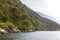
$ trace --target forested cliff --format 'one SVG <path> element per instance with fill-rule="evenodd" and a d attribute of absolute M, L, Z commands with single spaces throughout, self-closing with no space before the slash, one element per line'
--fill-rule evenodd
<path fill-rule="evenodd" d="M 44 18 L 42 17 L 32 10 L 25 5 L 19 0 L 0 0 L 0 29 L 9 30 L 7 31 L 11 30 L 15 30 L 13 29 L 24 31 L 29 31 L 34 30 L 32 31 L 40 30 L 44 31 L 43 30 L 45 31 L 46 29 L 47 31 L 50 30 L 60 30 L 60 25 L 55 22 L 52 21 L 46 18 Z"/>

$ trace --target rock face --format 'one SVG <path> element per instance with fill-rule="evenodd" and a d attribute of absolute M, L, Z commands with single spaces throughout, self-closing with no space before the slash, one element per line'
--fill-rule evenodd
<path fill-rule="evenodd" d="M 9 33 L 5 30 L 3 29 L 2 29 L 0 29 L 0 33 L 3 34 Z"/>
<path fill-rule="evenodd" d="M 19 0 L 0 0 L 0 28 L 4 29 L 9 32 L 13 32 L 16 31 L 17 32 L 18 31 L 19 33 L 19 29 L 21 31 L 35 31 L 40 30 L 44 31 L 53 30 L 60 30 L 60 25 L 55 22 L 52 21 L 46 18 L 42 17 L 32 10 L 25 5 Z M 13 30 L 16 29 L 18 30 Z"/>
<path fill-rule="evenodd" d="M 12 30 L 6 29 L 8 30 L 2 29 L 0 29 L 0 33 L 3 34 L 14 33 L 18 33 L 22 31 L 16 29 Z"/>

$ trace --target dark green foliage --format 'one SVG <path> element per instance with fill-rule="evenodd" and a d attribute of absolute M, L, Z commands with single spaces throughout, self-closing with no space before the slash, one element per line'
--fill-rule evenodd
<path fill-rule="evenodd" d="M 15 8 L 10 8 L 9 11 L 10 13 L 14 13 L 18 10 Z"/>

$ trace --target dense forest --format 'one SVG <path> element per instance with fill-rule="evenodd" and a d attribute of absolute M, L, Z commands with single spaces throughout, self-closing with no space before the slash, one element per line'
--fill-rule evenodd
<path fill-rule="evenodd" d="M 3 29 L 7 31 L 17 29 L 15 30 L 28 31 L 35 31 L 40 30 L 44 31 L 42 30 L 46 31 L 47 29 L 47 31 L 54 30 L 60 30 L 60 25 L 55 22 L 52 21 L 48 19 L 42 17 L 32 10 L 25 5 L 19 0 L 0 0 L 0 29 Z"/>

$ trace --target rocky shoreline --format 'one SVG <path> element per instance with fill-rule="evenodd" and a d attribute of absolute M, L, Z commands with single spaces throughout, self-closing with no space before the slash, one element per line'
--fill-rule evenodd
<path fill-rule="evenodd" d="M 21 30 L 23 31 L 15 29 L 11 30 L 1 29 L 0 27 L 0 34 L 3 34 L 14 33 L 26 32 L 33 32 L 33 30 Z"/>
<path fill-rule="evenodd" d="M 12 30 L 8 30 L 10 31 L 4 29 L 0 29 L 0 34 L 4 34 L 11 33 L 18 33 L 22 31 L 19 30 L 15 30 L 17 29 Z"/>

